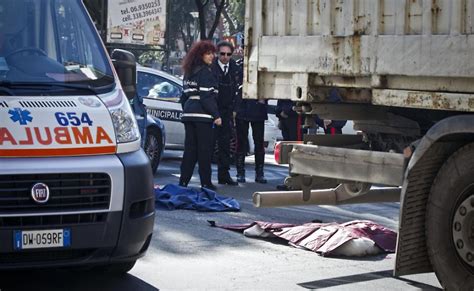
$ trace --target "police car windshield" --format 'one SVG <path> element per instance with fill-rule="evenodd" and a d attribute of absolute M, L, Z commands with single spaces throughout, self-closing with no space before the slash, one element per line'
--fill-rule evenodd
<path fill-rule="evenodd" d="M 100 40 L 80 0 L 73 1 L 69 0 L 0 0 L 0 83 L 57 84 L 73 84 L 86 86 L 92 88 L 107 88 L 114 83 L 113 73 Z"/>

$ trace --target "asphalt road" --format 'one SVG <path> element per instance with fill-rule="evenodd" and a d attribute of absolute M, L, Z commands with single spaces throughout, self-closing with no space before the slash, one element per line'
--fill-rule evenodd
<path fill-rule="evenodd" d="M 270 183 L 264 185 L 253 183 L 253 157 L 248 157 L 247 176 L 250 182 L 237 187 L 227 186 L 218 187 L 218 194 L 236 198 L 242 207 L 241 211 L 220 213 L 179 210 L 170 211 L 159 209 L 156 213 L 154 237 L 146 256 L 140 260 L 126 276 L 112 277 L 94 273 L 80 273 L 63 270 L 47 270 L 3 273 L 0 277 L 0 290 L 198 290 L 300 290 L 309 289 L 344 290 L 439 290 L 440 286 L 433 273 L 407 276 L 396 278 L 392 276 L 395 256 L 391 254 L 360 258 L 324 257 L 312 252 L 294 248 L 286 244 L 271 240 L 248 238 L 241 233 L 210 227 L 207 221 L 212 220 L 222 224 L 247 223 L 257 220 L 298 224 L 318 220 L 325 222 L 345 222 L 357 219 L 368 219 L 395 230 L 398 223 L 399 203 L 387 203 L 338 206 L 307 206 L 272 208 L 254 208 L 251 202 L 251 194 L 257 190 L 274 190 L 276 185 L 282 182 L 287 173 L 286 167 L 273 165 L 269 154 L 264 174 Z M 166 152 L 155 177 L 155 184 L 162 185 L 178 182 L 181 152 Z M 199 179 L 196 171 L 190 186 L 199 186 Z"/>

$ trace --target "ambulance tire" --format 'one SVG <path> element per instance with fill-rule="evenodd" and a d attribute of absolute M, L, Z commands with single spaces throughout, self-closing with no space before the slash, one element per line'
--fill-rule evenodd
<path fill-rule="evenodd" d="M 133 268 L 136 262 L 137 261 L 133 261 L 129 262 L 124 262 L 111 264 L 104 267 L 104 271 L 107 273 L 117 275 L 123 275 L 125 274 Z"/>
<path fill-rule="evenodd" d="M 432 186 L 427 206 L 426 221 L 426 241 L 429 258 L 436 274 L 442 286 L 447 290 L 474 290 L 474 268 L 472 262 L 472 251 L 474 247 L 470 238 L 474 228 L 474 143 L 463 147 L 449 157 L 439 171 Z"/>
<path fill-rule="evenodd" d="M 148 128 L 147 131 L 144 147 L 145 152 L 149 158 L 151 163 L 152 173 L 155 174 L 159 165 L 161 158 L 162 150 L 163 152 L 162 137 L 161 132 L 155 128 Z"/>

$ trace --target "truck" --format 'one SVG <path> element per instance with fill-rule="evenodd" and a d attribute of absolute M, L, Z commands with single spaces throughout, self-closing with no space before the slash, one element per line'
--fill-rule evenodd
<path fill-rule="evenodd" d="M 126 51 L 116 50 L 109 56 L 81 0 L 3 0 L 0 4 L 0 238 L 0 270 L 54 267 L 78 267 L 95 268 L 116 273 L 128 272 L 149 247 L 154 225 L 154 207 L 153 178 L 149 159 L 140 146 L 141 140 L 138 126 L 129 102 L 136 94 L 136 64 L 134 56 Z"/>
<path fill-rule="evenodd" d="M 398 1 L 332 0 L 255 0 L 246 2 L 243 98 L 288 99 L 296 102 L 295 110 L 305 115 L 305 126 L 313 127 L 315 115 L 328 120 L 353 120 L 354 126 L 361 134 L 346 136 L 306 135 L 302 144 L 283 144 L 275 150 L 280 162 L 290 164 L 285 184 L 296 191 L 257 192 L 253 194 L 254 204 L 259 207 L 292 205 L 362 203 L 397 201 L 401 203 L 394 275 L 398 276 L 434 271 L 443 287 L 449 290 L 473 290 L 474 283 L 474 113 L 474 0 Z M 341 102 L 333 102 L 328 97 L 331 90 L 337 90 Z"/>

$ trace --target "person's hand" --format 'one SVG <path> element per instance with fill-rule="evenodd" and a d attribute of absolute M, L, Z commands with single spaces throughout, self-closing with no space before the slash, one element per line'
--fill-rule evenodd
<path fill-rule="evenodd" d="M 327 119 L 323 120 L 324 124 L 324 128 L 327 129 L 327 128 L 332 122 L 332 120 L 325 120 Z"/>
<path fill-rule="evenodd" d="M 286 119 L 287 117 L 288 119 L 288 115 L 284 112 L 282 111 L 280 115 L 281 117 Z"/>
<path fill-rule="evenodd" d="M 214 123 L 215 125 L 220 126 L 222 125 L 222 119 L 220 117 L 216 119 L 215 118 Z"/>

